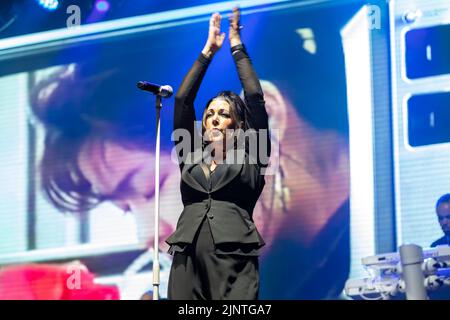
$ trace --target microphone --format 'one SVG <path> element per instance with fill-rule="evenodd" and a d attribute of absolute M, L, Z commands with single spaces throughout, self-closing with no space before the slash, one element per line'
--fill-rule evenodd
<path fill-rule="evenodd" d="M 142 90 L 150 92 L 154 94 L 163 97 L 168 98 L 173 95 L 173 90 L 171 86 L 167 85 L 163 85 L 163 86 L 144 81 L 140 81 L 137 83 L 137 87 Z"/>

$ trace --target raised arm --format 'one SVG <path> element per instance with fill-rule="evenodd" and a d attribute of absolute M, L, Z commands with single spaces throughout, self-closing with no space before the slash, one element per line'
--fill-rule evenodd
<path fill-rule="evenodd" d="M 268 115 L 265 107 L 265 103 L 262 89 L 257 75 L 254 69 L 248 54 L 241 40 L 240 33 L 241 28 L 240 23 L 240 12 L 238 8 L 234 8 L 232 14 L 229 19 L 230 22 L 229 37 L 232 55 L 236 65 L 238 74 L 244 93 L 245 101 L 248 108 L 247 119 L 250 127 L 258 131 L 262 129 L 266 129 L 265 141 L 267 148 L 267 156 L 270 156 L 270 139 L 268 119 Z"/>
<path fill-rule="evenodd" d="M 249 109 L 253 128 L 257 130 L 262 129 L 268 129 L 268 116 L 265 107 L 263 92 L 260 83 L 247 52 L 241 40 L 240 33 L 240 12 L 238 8 L 233 8 L 233 12 L 229 19 L 230 21 L 229 37 L 231 50 L 244 93 L 246 103 Z"/>
<path fill-rule="evenodd" d="M 206 58 L 203 54 L 201 54 L 191 68 L 184 78 L 179 88 L 175 97 L 175 101 L 174 122 L 173 127 L 174 131 L 182 129 L 186 130 L 191 136 L 192 147 L 189 151 L 193 151 L 193 140 L 199 138 L 199 134 L 196 129 L 195 124 L 196 117 L 195 114 L 194 101 L 203 78 L 210 62 L 210 59 Z M 180 141 L 176 139 L 174 144 L 178 147 Z M 183 132 L 179 133 L 183 135 Z"/>
<path fill-rule="evenodd" d="M 207 69 L 214 55 L 222 46 L 225 35 L 224 33 L 220 34 L 220 27 L 221 17 L 219 13 L 214 13 L 211 17 L 209 23 L 209 29 L 207 41 L 200 55 L 184 78 L 179 88 L 175 97 L 174 127 L 174 131 L 178 129 L 183 129 L 190 134 L 191 145 L 186 151 L 187 145 L 175 136 L 175 144 L 181 167 L 184 161 L 182 157 L 186 156 L 188 152 L 193 152 L 195 147 L 200 144 L 195 144 L 195 140 L 200 141 L 201 137 L 195 125 L 196 116 L 195 115 L 194 101 Z M 182 148 L 184 152 L 181 155 Z"/>

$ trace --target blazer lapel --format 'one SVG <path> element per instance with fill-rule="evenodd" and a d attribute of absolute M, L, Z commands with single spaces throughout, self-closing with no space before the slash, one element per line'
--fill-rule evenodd
<path fill-rule="evenodd" d="M 225 160 L 224 165 L 226 165 L 226 170 L 221 170 L 221 175 L 218 179 L 217 183 L 212 186 L 212 193 L 218 190 L 226 185 L 231 181 L 240 173 L 244 163 L 245 158 L 245 154 L 244 150 L 230 150 L 227 152 L 227 156 Z"/>
<path fill-rule="evenodd" d="M 218 179 L 216 184 L 212 186 L 211 192 L 214 192 L 218 190 L 223 187 L 231 181 L 241 172 L 245 159 L 245 150 L 229 150 L 227 153 L 227 157 L 222 165 L 226 165 L 226 170 L 221 170 L 221 175 Z M 184 165 L 181 175 L 182 180 L 191 187 L 201 192 L 209 193 L 207 189 L 206 189 L 193 177 L 191 172 L 196 165 L 200 165 L 203 159 L 201 151 L 197 151 L 193 153 L 192 152 L 188 155 L 187 159 L 191 160 Z"/>
<path fill-rule="evenodd" d="M 189 159 L 190 161 L 185 164 L 182 171 L 181 176 L 182 180 L 187 184 L 194 189 L 198 191 L 207 193 L 209 191 L 203 187 L 192 175 L 192 170 L 195 166 L 200 164 L 202 161 L 202 154 L 201 150 L 197 150 L 197 151 L 189 153 L 188 157 L 185 159 Z"/>

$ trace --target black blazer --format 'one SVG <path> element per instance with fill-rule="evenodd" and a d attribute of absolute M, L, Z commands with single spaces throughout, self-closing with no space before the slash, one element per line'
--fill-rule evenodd
<path fill-rule="evenodd" d="M 209 181 L 213 182 L 208 186 L 201 182 L 199 174 L 202 161 L 202 150 L 194 147 L 199 145 L 200 136 L 195 125 L 195 111 L 193 103 L 204 75 L 210 62 L 204 55 L 200 55 L 184 79 L 175 98 L 174 129 L 187 129 L 193 138 L 188 154 L 181 154 L 181 139 L 175 141 L 181 172 L 181 180 L 180 187 L 184 208 L 179 218 L 176 230 L 166 241 L 169 245 L 180 245 L 192 243 L 195 235 L 205 215 L 209 222 L 215 245 L 228 244 L 251 245 L 258 248 L 265 244 L 253 221 L 253 210 L 265 184 L 264 174 L 260 171 L 264 170 L 264 166 L 250 161 L 248 152 L 244 150 L 229 150 L 224 164 L 217 165 L 224 167 L 216 172 L 220 175 Z M 270 154 L 270 143 L 268 131 L 268 117 L 265 108 L 262 89 L 244 47 L 234 53 L 233 56 L 244 91 L 247 108 L 246 118 L 255 130 L 266 129 L 268 133 L 265 135 L 268 157 Z M 235 160 L 231 163 L 226 163 L 231 157 L 233 151 Z"/>

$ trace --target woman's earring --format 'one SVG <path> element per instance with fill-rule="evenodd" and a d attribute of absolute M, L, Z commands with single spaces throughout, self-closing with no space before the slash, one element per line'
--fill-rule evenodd
<path fill-rule="evenodd" d="M 275 191 L 276 197 L 280 202 L 283 213 L 288 211 L 288 205 L 290 202 L 290 192 L 289 188 L 285 185 L 284 181 L 285 179 L 284 172 L 280 164 L 276 174 L 275 177 Z"/>

